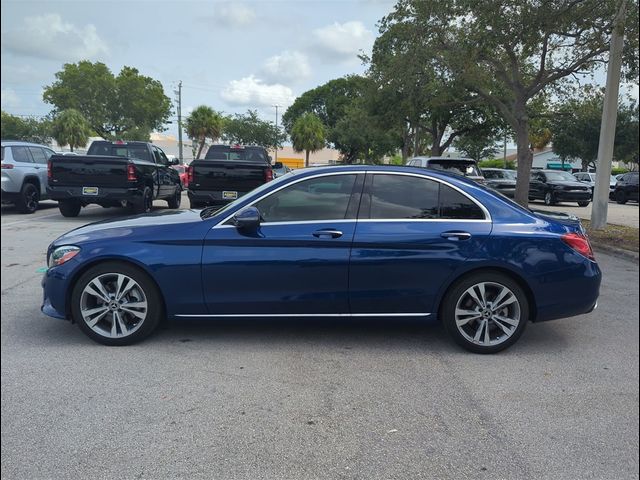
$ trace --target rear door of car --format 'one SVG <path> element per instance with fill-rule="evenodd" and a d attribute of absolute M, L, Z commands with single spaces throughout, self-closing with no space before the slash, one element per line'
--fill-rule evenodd
<path fill-rule="evenodd" d="M 36 170 L 40 184 L 40 192 L 41 198 L 46 197 L 46 188 L 48 180 L 47 173 L 47 164 L 49 159 L 54 153 L 53 151 L 42 147 L 30 146 L 28 148 L 32 156 L 34 162 L 32 167 Z"/>
<path fill-rule="evenodd" d="M 351 254 L 349 276 L 350 305 L 352 314 L 421 316 L 434 313 L 434 302 L 442 285 L 464 261 L 478 252 L 491 233 L 492 225 L 488 211 L 456 187 L 431 178 L 413 174 L 393 173 L 368 173 L 362 198 Z"/>

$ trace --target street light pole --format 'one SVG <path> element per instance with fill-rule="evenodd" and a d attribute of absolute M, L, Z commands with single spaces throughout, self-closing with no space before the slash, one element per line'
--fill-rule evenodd
<path fill-rule="evenodd" d="M 174 91 L 178 96 L 177 103 L 178 109 L 177 107 L 178 125 L 178 148 L 179 152 L 178 155 L 180 164 L 184 163 L 183 162 L 183 150 L 182 131 L 182 127 L 181 104 L 181 98 L 182 80 L 178 84 L 178 90 Z"/>
<path fill-rule="evenodd" d="M 275 162 L 273 163 L 277 163 L 278 159 L 278 143 L 279 137 L 278 116 L 278 111 L 279 105 L 273 105 L 274 108 L 275 106 L 276 114 L 276 120 L 275 124 L 276 128 L 276 140 L 274 148 L 275 152 Z"/>
<path fill-rule="evenodd" d="M 591 221 L 591 229 L 601 229 L 605 227 L 607 222 L 608 204 L 610 188 L 610 179 L 617 117 L 619 86 L 620 82 L 624 33 L 625 14 L 627 0 L 622 0 L 619 10 L 615 18 L 611 36 L 609 60 L 599 141 L 597 161 L 597 170 L 593 201 Z"/>

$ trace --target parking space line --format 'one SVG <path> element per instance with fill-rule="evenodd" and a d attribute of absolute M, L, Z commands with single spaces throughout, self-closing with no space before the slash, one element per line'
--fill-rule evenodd
<path fill-rule="evenodd" d="M 15 225 L 31 221 L 36 221 L 40 219 L 49 218 L 57 216 L 61 216 L 62 215 L 58 212 L 59 213 L 52 214 L 33 217 L 13 222 L 5 223 L 0 225 L 0 227 L 6 227 Z M 92 210 L 97 208 L 99 207 L 85 207 L 85 209 L 89 209 Z"/>

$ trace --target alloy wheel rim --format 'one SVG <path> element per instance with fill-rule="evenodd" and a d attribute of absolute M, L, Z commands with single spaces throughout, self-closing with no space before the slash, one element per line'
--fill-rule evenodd
<path fill-rule="evenodd" d="M 513 292 L 507 287 L 496 282 L 480 282 L 467 289 L 459 298 L 455 308 L 455 321 L 457 329 L 466 340 L 474 344 L 482 346 L 491 346 L 498 345 L 508 340 L 516 332 L 521 320 L 521 310 L 519 301 Z"/>
<path fill-rule="evenodd" d="M 108 338 L 121 338 L 129 336 L 139 329 L 145 321 L 148 310 L 148 303 L 144 291 L 137 282 L 130 277 L 120 273 L 106 273 L 98 276 L 88 282 L 82 292 L 80 300 L 80 310 L 83 320 L 90 329 L 102 336 Z"/>
<path fill-rule="evenodd" d="M 545 196 L 545 203 L 549 205 L 552 203 L 552 197 L 551 193 L 547 193 Z"/>
<path fill-rule="evenodd" d="M 25 203 L 26 205 L 29 210 L 35 210 L 37 207 L 37 191 L 34 190 L 36 189 L 31 189 L 26 191 L 25 194 Z"/>

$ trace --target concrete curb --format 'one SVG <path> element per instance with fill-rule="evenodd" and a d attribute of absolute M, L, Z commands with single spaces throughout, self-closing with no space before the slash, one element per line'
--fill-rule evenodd
<path fill-rule="evenodd" d="M 591 245 L 597 252 L 601 252 L 607 254 L 620 258 L 631 261 L 637 264 L 640 262 L 640 254 L 629 250 L 618 248 L 605 244 L 598 242 L 591 241 Z"/>

